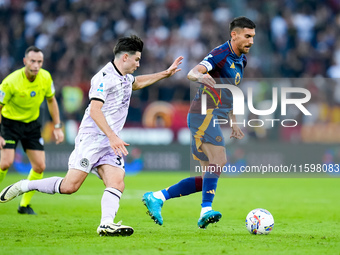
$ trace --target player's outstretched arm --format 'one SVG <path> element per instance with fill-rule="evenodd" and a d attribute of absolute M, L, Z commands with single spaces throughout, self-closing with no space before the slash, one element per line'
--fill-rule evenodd
<path fill-rule="evenodd" d="M 200 65 L 196 65 L 193 69 L 191 69 L 187 76 L 188 79 L 192 81 L 201 83 L 206 84 L 213 87 L 216 83 L 214 79 L 207 73 L 207 70 L 205 66 L 198 64 Z"/>
<path fill-rule="evenodd" d="M 177 67 L 182 63 L 183 57 L 182 58 L 181 56 L 176 59 L 168 69 L 161 72 L 152 74 L 136 76 L 135 78 L 135 82 L 133 84 L 133 90 L 138 90 L 148 86 L 162 79 L 167 78 L 173 75 L 179 71 L 181 71 L 181 69 Z"/>

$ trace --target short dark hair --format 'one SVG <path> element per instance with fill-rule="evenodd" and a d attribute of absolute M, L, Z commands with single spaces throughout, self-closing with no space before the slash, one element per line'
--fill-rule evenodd
<path fill-rule="evenodd" d="M 255 29 L 256 27 L 255 23 L 249 19 L 243 16 L 239 17 L 238 17 L 234 19 L 233 19 L 229 25 L 230 34 L 235 28 L 246 28 Z"/>
<path fill-rule="evenodd" d="M 135 35 L 131 35 L 130 37 L 123 37 L 119 39 L 113 50 L 114 54 L 116 55 L 122 52 L 126 52 L 130 54 L 135 54 L 138 50 L 138 52 L 142 52 L 143 48 L 143 42 L 139 37 Z"/>
<path fill-rule="evenodd" d="M 27 48 L 25 52 L 25 56 L 27 56 L 29 52 L 33 51 L 36 52 L 42 52 L 42 50 L 35 46 L 31 46 Z"/>

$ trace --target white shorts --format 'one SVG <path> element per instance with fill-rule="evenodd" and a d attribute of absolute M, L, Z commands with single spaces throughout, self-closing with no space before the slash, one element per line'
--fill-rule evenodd
<path fill-rule="evenodd" d="M 77 169 L 89 173 L 91 172 L 95 174 L 99 177 L 97 170 L 98 166 L 106 164 L 116 167 L 120 168 L 125 172 L 124 165 L 124 159 L 114 153 L 113 149 L 110 146 L 109 140 L 106 135 L 87 133 L 85 134 L 78 134 L 75 140 L 75 148 L 70 155 L 68 164 L 70 169 Z"/>

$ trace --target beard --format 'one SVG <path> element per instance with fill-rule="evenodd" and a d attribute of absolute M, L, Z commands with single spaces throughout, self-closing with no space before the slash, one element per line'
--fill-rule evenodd
<path fill-rule="evenodd" d="M 245 45 L 244 47 L 240 47 L 239 50 L 242 54 L 247 54 L 249 51 L 251 47 L 251 46 L 247 48 L 246 47 Z"/>

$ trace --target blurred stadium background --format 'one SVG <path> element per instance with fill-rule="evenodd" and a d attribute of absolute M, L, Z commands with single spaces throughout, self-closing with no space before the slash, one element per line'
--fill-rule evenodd
<path fill-rule="evenodd" d="M 292 129 L 277 125 L 273 128 L 265 126 L 256 128 L 244 127 L 246 138 L 240 142 L 228 141 L 233 146 L 227 146 L 230 163 L 251 164 L 261 163 L 284 164 L 289 162 L 322 163 L 338 162 L 340 158 L 340 83 L 340 0 L 263 0 L 259 1 L 241 0 L 184 0 L 114 0 L 50 0 L 40 1 L 0 0 L 0 82 L 13 71 L 23 66 L 22 60 L 26 47 L 35 45 L 43 50 L 45 58 L 44 68 L 51 72 L 55 84 L 62 120 L 65 125 L 66 141 L 62 146 L 53 145 L 52 128 L 46 107 L 42 107 L 41 120 L 44 124 L 43 134 L 46 144 L 47 170 L 67 170 L 67 162 L 82 115 L 88 104 L 88 93 L 91 77 L 113 57 L 112 49 L 118 37 L 133 34 L 140 36 L 145 43 L 141 64 L 135 75 L 156 72 L 165 69 L 179 55 L 184 56 L 182 71 L 170 79 L 162 81 L 156 85 L 133 93 L 127 122 L 122 136 L 124 140 L 132 144 L 129 148 L 130 154 L 126 160 L 128 172 L 134 173 L 143 170 L 185 170 L 189 168 L 190 148 L 190 138 L 186 124 L 186 116 L 190 102 L 190 84 L 186 78 L 187 72 L 204 58 L 209 51 L 229 39 L 228 23 L 236 16 L 247 16 L 257 24 L 255 43 L 247 57 L 249 61 L 241 87 L 253 86 L 256 93 L 254 97 L 255 106 L 259 107 L 267 100 L 271 100 L 271 86 L 268 79 L 276 79 L 289 85 L 307 88 L 313 95 L 307 106 L 314 116 L 306 118 L 291 108 L 286 118 L 296 118 L 300 124 Z M 29 167 L 22 151 L 18 150 L 14 167 L 19 172 L 24 172 Z"/>

